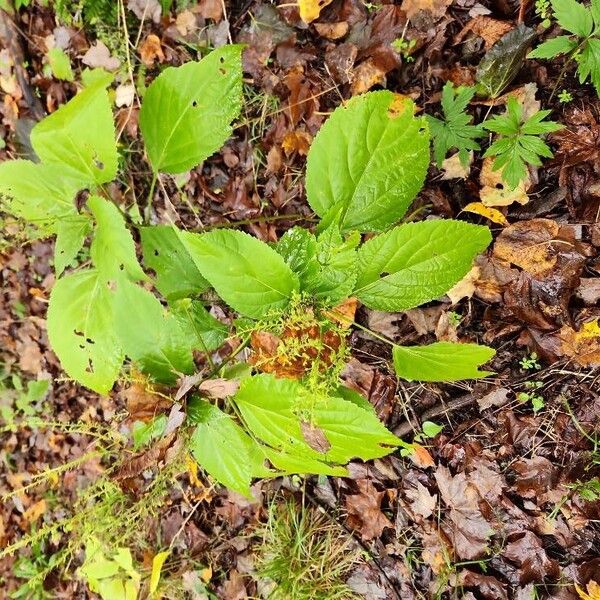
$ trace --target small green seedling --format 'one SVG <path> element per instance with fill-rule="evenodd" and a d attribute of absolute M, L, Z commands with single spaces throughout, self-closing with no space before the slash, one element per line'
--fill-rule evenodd
<path fill-rule="evenodd" d="M 541 26 L 546 29 L 551 26 L 551 19 L 550 0 L 536 0 L 535 5 L 535 13 L 537 17 L 541 19 Z"/>
<path fill-rule="evenodd" d="M 519 364 L 523 370 L 540 370 L 541 366 L 539 362 L 537 352 L 533 352 L 527 356 L 527 355 L 520 360 Z"/>
<path fill-rule="evenodd" d="M 558 101 L 564 104 L 570 103 L 573 99 L 573 97 L 571 93 L 564 89 L 558 94 Z"/>
<path fill-rule="evenodd" d="M 542 166 L 541 157 L 552 158 L 553 154 L 547 144 L 539 136 L 562 129 L 562 125 L 552 121 L 544 121 L 551 111 L 547 110 L 539 111 L 530 117 L 525 119 L 523 115 L 523 108 L 516 98 L 511 96 L 508 100 L 506 113 L 483 122 L 483 128 L 498 134 L 496 139 L 483 156 L 494 157 L 493 170 L 502 170 L 502 178 L 504 183 L 512 189 L 516 188 L 527 176 L 527 165 Z"/>
<path fill-rule="evenodd" d="M 517 399 L 521 402 L 526 403 L 530 403 L 535 414 L 545 407 L 545 403 L 544 398 L 538 392 L 543 386 L 543 382 L 539 381 L 528 381 L 524 384 L 528 391 L 517 394 Z"/>

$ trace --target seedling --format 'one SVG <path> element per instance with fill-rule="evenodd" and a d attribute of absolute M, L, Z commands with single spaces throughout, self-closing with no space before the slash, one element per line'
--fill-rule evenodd
<path fill-rule="evenodd" d="M 536 352 L 533 352 L 527 356 L 527 355 L 520 360 L 519 364 L 523 370 L 540 370 L 541 366 L 538 360 L 538 356 Z"/>
<path fill-rule="evenodd" d="M 569 103 L 573 100 L 573 97 L 571 93 L 564 89 L 559 93 L 558 98 L 558 100 L 562 103 L 564 104 Z"/>
<path fill-rule="evenodd" d="M 545 405 L 544 398 L 536 391 L 543 387 L 543 382 L 539 381 L 528 381 L 524 384 L 528 391 L 517 394 L 517 398 L 519 401 L 524 403 L 529 402 L 532 406 L 534 413 L 539 412 Z"/>
<path fill-rule="evenodd" d="M 535 12 L 536 16 L 542 20 L 541 23 L 542 27 L 546 29 L 551 26 L 551 19 L 550 0 L 536 0 L 535 5 Z"/>
<path fill-rule="evenodd" d="M 294 227 L 274 247 L 241 231 L 222 229 L 195 233 L 141 223 L 141 215 L 151 216 L 153 193 L 159 177 L 187 172 L 219 149 L 228 138 L 242 105 L 241 46 L 224 46 L 201 60 L 165 70 L 146 88 L 139 121 L 152 174 L 147 201 L 128 210 L 109 198 L 104 186 L 118 175 L 119 163 L 108 88 L 113 77 L 98 70 L 88 74 L 85 90 L 33 128 L 30 141 L 41 162 L 17 160 L 0 164 L 0 189 L 6 210 L 26 223 L 35 224 L 41 236 L 56 235 L 55 264 L 57 280 L 50 296 L 47 327 L 50 342 L 68 376 L 104 395 L 121 375 L 126 360 L 154 382 L 174 388 L 182 376 L 196 374 L 194 352 L 204 353 L 208 366 L 201 375 L 224 378 L 245 346 L 252 349 L 250 362 L 231 391 L 218 397 L 192 396 L 187 403 L 188 424 L 193 428 L 188 447 L 197 461 L 213 478 L 249 497 L 252 478 L 298 473 L 345 475 L 348 460 L 378 458 L 407 445 L 384 428 L 367 400 L 343 386 L 338 376 L 348 357 L 347 339 L 357 301 L 375 310 L 402 311 L 439 298 L 469 272 L 474 259 L 491 241 L 489 229 L 460 221 L 431 220 L 397 225 L 423 185 L 429 162 L 429 134 L 425 118 L 416 116 L 413 102 L 385 90 L 354 97 L 330 116 L 314 140 L 307 158 L 306 198 L 319 219 L 315 232 Z M 412 380 L 449 381 L 486 376 L 489 372 L 478 369 L 495 354 L 485 346 L 441 342 L 422 347 L 400 346 L 390 343 L 397 376 Z M 205 295 L 212 288 L 227 311 L 238 315 L 231 328 L 216 320 L 205 308 Z M 134 428 L 136 448 L 162 435 L 164 421 L 159 417 L 154 423 Z M 236 350 L 215 367 L 210 356 L 229 337 L 236 339 Z M 73 268 L 83 248 L 89 248 L 90 263 Z M 88 190 L 81 202 L 73 202 L 81 190 Z M 142 264 L 132 231 L 141 243 Z M 361 233 L 374 234 L 363 243 Z"/>

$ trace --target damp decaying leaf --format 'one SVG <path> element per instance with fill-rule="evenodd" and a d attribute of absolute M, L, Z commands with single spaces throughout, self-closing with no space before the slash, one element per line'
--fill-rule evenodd
<path fill-rule="evenodd" d="M 528 50 L 535 36 L 535 31 L 521 23 L 503 36 L 500 40 L 493 45 L 479 64 L 476 75 L 479 89 L 488 97 L 497 98 L 506 88 L 517 75 L 525 59 Z"/>
<path fill-rule="evenodd" d="M 385 492 L 378 491 L 374 486 L 372 481 L 365 479 L 361 479 L 356 482 L 358 489 L 358 493 L 353 494 L 346 496 L 346 508 L 348 516 L 347 521 L 349 527 L 358 531 L 364 541 L 369 541 L 380 536 L 386 527 L 392 528 L 394 526 L 381 510 L 381 505 Z"/>
<path fill-rule="evenodd" d="M 306 23 L 310 23 L 319 17 L 322 9 L 333 2 L 333 0 L 298 0 L 298 6 L 301 19 Z"/>

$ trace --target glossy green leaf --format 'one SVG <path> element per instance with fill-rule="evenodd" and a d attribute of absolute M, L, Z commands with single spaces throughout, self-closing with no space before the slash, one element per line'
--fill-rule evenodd
<path fill-rule="evenodd" d="M 299 289 L 298 277 L 294 274 L 279 254 L 265 243 L 241 231 L 227 230 L 216 230 L 201 234 L 179 232 L 180 238 L 201 273 L 215 289 L 221 298 L 242 315 L 258 319 L 274 309 L 284 309 L 288 304 L 294 292 Z"/>
<path fill-rule="evenodd" d="M 578 66 L 579 83 L 584 84 L 589 77 L 596 90 L 597 94 L 600 94 L 600 39 L 596 38 L 589 38 L 585 44 L 581 53 L 576 58 Z"/>
<path fill-rule="evenodd" d="M 294 227 L 287 230 L 281 237 L 275 247 L 276 251 L 282 256 L 293 272 L 297 274 L 302 282 L 315 275 L 318 269 L 318 264 L 316 260 L 317 248 L 317 241 L 315 235 L 308 230 L 301 227 Z"/>
<path fill-rule="evenodd" d="M 57 278 L 63 273 L 64 269 L 72 263 L 83 246 L 85 239 L 91 230 L 91 223 L 88 215 L 74 215 L 63 218 L 55 223 L 54 229 L 56 236 L 54 259 L 54 264 Z"/>
<path fill-rule="evenodd" d="M 415 117 L 413 101 L 404 100 L 388 91 L 378 91 L 351 98 L 345 106 L 337 108 L 325 123 L 315 138 L 309 152 L 306 176 L 307 198 L 313 210 L 324 219 L 324 227 L 337 222 L 342 231 L 376 231 L 384 229 L 401 218 L 423 185 L 429 162 L 429 137 L 424 119 Z"/>
<path fill-rule="evenodd" d="M 147 89 L 140 113 L 140 126 L 150 161 L 154 170 L 177 174 L 188 170 L 200 163 L 219 149 L 231 134 L 232 130 L 231 122 L 240 114 L 242 93 L 241 45 L 230 45 L 216 49 L 199 62 L 189 62 L 177 68 L 169 67 L 162 72 Z"/>
<path fill-rule="evenodd" d="M 105 183 L 114 180 L 117 170 L 117 152 L 113 119 L 110 101 L 105 87 L 110 81 L 104 78 L 93 85 L 86 88 L 66 104 L 36 125 L 31 132 L 31 143 L 36 153 L 44 164 L 59 166 L 63 174 L 91 185 Z"/>
<path fill-rule="evenodd" d="M 162 383 L 175 384 L 180 373 L 189 374 L 195 371 L 190 344 L 177 319 L 165 309 L 152 293 L 123 277 L 122 277 L 116 281 L 113 301 L 115 326 L 123 351 L 146 373 Z"/>
<path fill-rule="evenodd" d="M 526 56 L 528 48 L 535 37 L 535 31 L 521 23 L 506 34 L 490 48 L 479 64 L 476 74 L 479 89 L 491 98 L 497 98 L 516 76 L 520 69 Z"/>
<path fill-rule="evenodd" d="M 453 220 L 435 220 L 402 225 L 367 241 L 359 250 L 359 271 L 355 294 L 369 308 L 388 311 L 400 311 L 409 309 L 438 298 L 464 277 L 471 268 L 473 259 L 488 246 L 492 238 L 488 228 Z"/>
<path fill-rule="evenodd" d="M 123 355 L 115 329 L 112 296 L 105 281 L 101 278 L 96 270 L 85 270 L 62 278 L 57 281 L 50 296 L 47 318 L 47 326 L 50 343 L 61 362 L 63 368 L 69 376 L 98 393 L 107 394 L 110 390 L 119 373 L 123 360 Z"/>
<path fill-rule="evenodd" d="M 250 486 L 251 479 L 254 475 L 249 450 L 253 443 L 251 439 L 231 417 L 216 407 L 201 399 L 195 398 L 192 405 L 193 421 L 197 425 L 190 441 L 190 449 L 194 457 L 201 467 L 219 482 L 247 497 L 251 497 Z"/>
<path fill-rule="evenodd" d="M 174 230 L 171 226 L 160 225 L 140 228 L 141 240 L 145 265 L 156 272 L 156 289 L 169 301 L 196 295 L 207 290 L 209 286 L 208 282 L 204 279 Z"/>
<path fill-rule="evenodd" d="M 143 280 L 147 279 L 137 260 L 135 245 L 132 237 L 126 225 L 123 217 L 115 205 L 110 201 L 98 196 L 92 196 L 86 201 L 96 221 L 96 225 L 90 251 L 91 257 L 94 264 L 106 279 L 113 279 L 118 277 L 121 271 L 126 272 L 132 279 Z"/>
<path fill-rule="evenodd" d="M 479 370 L 480 366 L 490 360 L 496 352 L 488 347 L 475 344 L 465 343 L 439 342 L 424 346 L 393 346 L 393 357 L 396 373 L 399 377 L 411 381 L 422 381 L 445 382 L 479 378 L 492 374 L 491 372 Z"/>

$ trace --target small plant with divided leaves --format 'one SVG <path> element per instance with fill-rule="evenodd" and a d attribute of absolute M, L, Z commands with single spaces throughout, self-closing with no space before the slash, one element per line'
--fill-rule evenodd
<path fill-rule="evenodd" d="M 429 161 L 429 135 L 426 119 L 416 116 L 413 102 L 388 91 L 372 92 L 353 98 L 333 112 L 316 137 L 309 152 L 306 177 L 307 199 L 320 221 L 315 231 L 293 227 L 272 246 L 238 230 L 218 229 L 197 233 L 143 223 L 144 206 L 125 210 L 108 195 L 105 185 L 116 178 L 119 160 L 108 88 L 112 77 L 97 71 L 79 95 L 34 127 L 30 140 L 40 162 L 16 160 L 0 164 L 0 190 L 5 210 L 28 224 L 35 224 L 41 236 L 55 235 L 56 281 L 49 300 L 47 328 L 50 342 L 68 376 L 100 394 L 108 394 L 127 363 L 158 384 L 175 387 L 184 375 L 196 375 L 195 351 L 210 355 L 228 339 L 236 339 L 236 350 L 226 359 L 199 374 L 202 379 L 235 377 L 240 382 L 223 394 L 188 395 L 187 407 L 191 452 L 201 466 L 218 481 L 248 496 L 252 479 L 288 473 L 344 475 L 349 459 L 377 459 L 407 444 L 386 430 L 365 398 L 342 385 L 339 374 L 349 355 L 348 336 L 356 302 L 379 311 L 404 311 L 440 297 L 469 272 L 474 258 L 491 240 L 489 229 L 457 220 L 431 220 L 398 224 L 424 183 Z M 213 51 L 203 60 L 164 70 L 146 90 L 140 114 L 140 126 L 153 176 L 152 190 L 160 174 L 178 174 L 193 168 L 219 149 L 229 136 L 242 104 L 241 46 L 228 46 Z M 493 356 L 493 350 L 474 344 L 435 343 L 427 346 L 400 346 L 390 342 L 397 376 L 412 380 L 447 381 L 485 376 L 479 367 Z M 237 317 L 229 328 L 206 309 L 206 295 L 212 288 Z M 232 365 L 246 346 L 252 349 L 249 363 Z M 85 247 L 91 260 L 79 265 L 76 258 Z"/>

